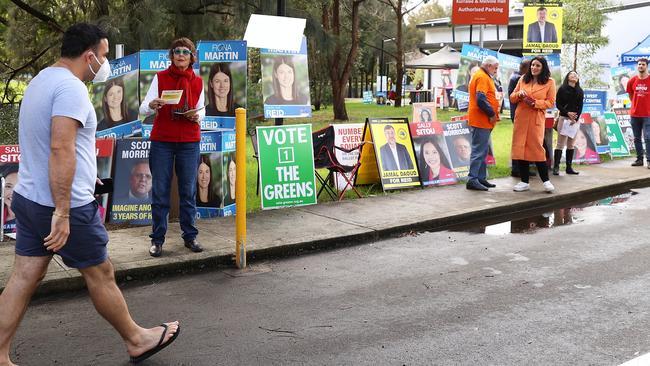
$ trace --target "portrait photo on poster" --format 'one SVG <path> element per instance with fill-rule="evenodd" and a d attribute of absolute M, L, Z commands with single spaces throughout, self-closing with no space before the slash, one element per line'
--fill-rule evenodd
<path fill-rule="evenodd" d="M 216 62 L 214 63 L 204 62 L 200 64 L 201 74 L 204 79 L 204 86 L 206 101 L 206 116 L 221 116 L 234 117 L 236 109 L 240 107 L 246 108 L 246 80 L 247 66 L 246 62 Z"/>
<path fill-rule="evenodd" d="M 413 103 L 413 115 L 412 122 L 418 123 L 425 122 L 433 122 L 437 120 L 436 111 L 436 103 Z"/>
<path fill-rule="evenodd" d="M 308 71 L 307 62 L 307 56 L 300 54 L 295 55 L 283 54 L 279 55 L 265 54 L 262 57 L 263 91 L 264 105 L 306 105 L 310 104 Z"/>
<path fill-rule="evenodd" d="M 523 11 L 524 32 L 523 47 L 528 52 L 532 52 L 543 53 L 556 51 L 561 49 L 562 43 L 563 11 L 561 4 L 558 2 L 536 2 L 526 2 Z"/>
<path fill-rule="evenodd" d="M 209 153 L 205 154 L 201 154 L 197 174 L 197 184 L 196 203 L 197 207 L 205 207 L 218 208 L 222 206 L 222 197 L 220 193 L 222 190 L 222 175 L 221 164 L 222 158 L 221 153 Z"/>
<path fill-rule="evenodd" d="M 581 124 L 574 140 L 575 156 L 574 161 L 577 162 L 596 163 L 600 162 L 599 156 L 596 149 L 596 145 L 593 132 L 592 124 Z"/>
<path fill-rule="evenodd" d="M 138 119 L 138 76 L 137 72 L 124 75 L 108 80 L 104 83 L 98 84 L 94 84 L 92 88 L 92 96 L 93 102 L 98 119 L 97 131 L 101 131 L 121 125 Z"/>
<path fill-rule="evenodd" d="M 235 203 L 236 185 L 236 172 L 235 151 L 228 152 L 223 152 L 223 162 L 222 171 L 224 172 L 223 177 L 223 185 L 224 187 L 223 192 L 224 196 L 223 205 L 224 207 Z"/>
<path fill-rule="evenodd" d="M 413 139 L 415 153 L 417 157 L 420 176 L 423 185 L 427 186 L 430 185 L 436 186 L 443 185 L 454 184 L 458 181 L 452 167 L 450 157 L 445 140 L 443 135 L 440 134 L 436 135 L 432 135 L 417 137 Z"/>
<path fill-rule="evenodd" d="M 5 164 L 0 166 L 0 176 L 4 177 L 5 181 L 4 196 L 4 204 L 2 208 L 4 215 L 4 222 L 2 222 L 4 233 L 12 233 L 16 232 L 16 217 L 11 207 L 13 196 L 13 191 L 18 182 L 18 174 L 19 164 Z"/>

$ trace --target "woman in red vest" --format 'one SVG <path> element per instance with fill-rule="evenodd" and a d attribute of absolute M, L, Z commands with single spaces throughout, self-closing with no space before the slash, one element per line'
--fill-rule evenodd
<path fill-rule="evenodd" d="M 204 106 L 203 83 L 201 78 L 194 73 L 192 66 L 196 61 L 196 49 L 194 43 L 186 38 L 180 38 L 172 42 L 169 52 L 169 57 L 172 62 L 168 68 L 156 74 L 145 98 L 140 107 L 140 113 L 144 115 L 155 113 L 154 123 L 150 138 L 151 144 L 149 159 L 152 176 L 152 211 L 153 225 L 151 239 L 150 255 L 157 258 L 161 255 L 167 229 L 170 200 L 170 191 L 174 168 L 178 180 L 180 225 L 185 246 L 193 252 L 201 252 L 203 249 L 196 240 L 198 231 L 195 225 L 196 209 L 196 185 L 198 164 L 200 153 L 199 147 L 200 139 L 200 123 L 205 113 Z M 178 104 L 167 104 L 161 96 L 164 90 L 183 91 Z"/>

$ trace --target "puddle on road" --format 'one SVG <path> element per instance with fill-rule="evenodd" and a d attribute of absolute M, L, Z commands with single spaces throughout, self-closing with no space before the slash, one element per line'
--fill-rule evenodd
<path fill-rule="evenodd" d="M 482 222 L 462 227 L 455 227 L 447 230 L 454 232 L 462 232 L 492 235 L 504 235 L 514 233 L 521 233 L 530 234 L 535 232 L 540 229 L 544 229 L 584 222 L 590 216 L 594 214 L 599 214 L 595 210 L 603 210 L 603 207 L 619 204 L 627 201 L 639 192 L 630 191 L 622 194 L 568 207 L 555 209 L 547 211 L 541 214 L 533 214 L 521 219 L 507 221 L 489 222 Z"/>

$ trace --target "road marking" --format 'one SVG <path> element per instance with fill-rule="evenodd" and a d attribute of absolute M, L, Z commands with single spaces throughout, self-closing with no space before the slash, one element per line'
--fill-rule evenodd
<path fill-rule="evenodd" d="M 618 366 L 645 366 L 650 365 L 650 353 L 641 356 L 634 359 L 628 361 Z"/>
<path fill-rule="evenodd" d="M 517 253 L 507 253 L 506 256 L 511 257 L 513 258 L 509 260 L 510 262 L 525 261 L 529 261 L 529 258 L 526 257 Z"/>
<path fill-rule="evenodd" d="M 461 257 L 455 257 L 451 258 L 451 264 L 462 265 L 468 265 L 469 263 L 468 261 Z"/>

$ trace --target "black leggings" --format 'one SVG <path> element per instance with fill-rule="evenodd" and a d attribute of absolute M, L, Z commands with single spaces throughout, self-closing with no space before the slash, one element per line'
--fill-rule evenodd
<path fill-rule="evenodd" d="M 528 168 L 530 163 L 524 160 L 518 160 L 519 166 L 519 172 L 521 179 L 521 181 L 525 183 L 529 183 L 529 172 Z M 542 182 L 545 182 L 549 180 L 548 167 L 546 161 L 541 162 L 534 162 L 536 166 Z"/>

